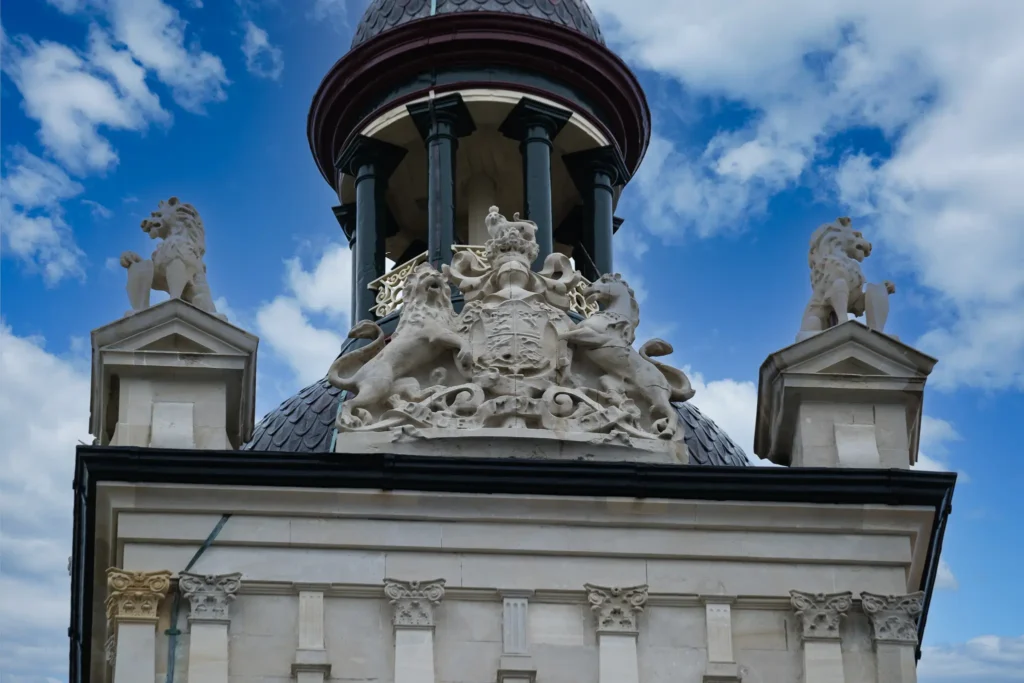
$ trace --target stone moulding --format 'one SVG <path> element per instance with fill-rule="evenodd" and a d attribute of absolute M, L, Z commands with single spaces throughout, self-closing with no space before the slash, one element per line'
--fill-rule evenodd
<path fill-rule="evenodd" d="M 880 595 L 867 592 L 861 593 L 862 608 L 872 621 L 874 642 L 902 644 L 917 646 L 918 642 L 918 618 L 922 612 L 925 595 L 923 590 L 906 595 Z"/>
<path fill-rule="evenodd" d="M 225 622 L 229 621 L 229 607 L 241 586 L 241 573 L 217 575 L 205 575 L 183 572 L 179 576 L 179 587 L 185 598 L 189 600 L 191 606 L 189 619 L 191 622 L 200 621 Z"/>
<path fill-rule="evenodd" d="M 588 601 L 596 618 L 597 633 L 622 634 L 634 634 L 638 633 L 637 618 L 643 611 L 648 599 L 648 585 L 628 587 L 605 587 L 585 583 Z"/>
<path fill-rule="evenodd" d="M 809 593 L 794 590 L 790 591 L 792 605 L 801 621 L 801 635 L 804 640 L 831 640 L 840 638 L 840 623 L 852 606 L 852 592 L 846 592 L 826 594 L 822 593 Z"/>
<path fill-rule="evenodd" d="M 384 592 L 393 608 L 393 625 L 397 628 L 433 628 L 435 624 L 435 608 L 439 605 L 445 594 L 445 579 L 438 579 L 423 581 L 407 581 L 392 579 L 385 579 Z"/>

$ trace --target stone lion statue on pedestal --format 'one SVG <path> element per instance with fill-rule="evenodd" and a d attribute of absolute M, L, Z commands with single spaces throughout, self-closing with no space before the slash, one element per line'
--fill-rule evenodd
<path fill-rule="evenodd" d="M 150 294 L 152 290 L 165 291 L 173 298 L 179 298 L 226 321 L 226 316 L 217 313 L 206 277 L 206 269 L 203 259 L 205 252 L 205 233 L 202 221 L 193 205 L 181 202 L 176 196 L 160 202 L 157 210 L 141 222 L 141 228 L 150 238 L 163 240 L 153 253 L 149 261 L 132 251 L 126 251 L 121 254 L 120 263 L 128 272 L 127 292 L 132 309 L 125 314 L 129 315 L 150 307 Z"/>
<path fill-rule="evenodd" d="M 850 217 L 840 217 L 835 221 L 821 226 L 812 234 L 808 259 L 811 272 L 812 296 L 805 310 L 797 340 L 800 341 L 829 328 L 847 321 L 851 313 L 856 316 L 865 315 L 868 328 L 882 332 L 888 315 L 888 295 L 895 293 L 895 285 L 889 281 L 878 284 L 867 284 L 860 263 L 871 254 L 872 246 L 859 231 L 852 229 Z"/>

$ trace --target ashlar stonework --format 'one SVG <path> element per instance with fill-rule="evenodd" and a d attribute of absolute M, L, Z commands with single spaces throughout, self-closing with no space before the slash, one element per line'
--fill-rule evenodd
<path fill-rule="evenodd" d="M 586 298 L 602 307 L 578 323 L 568 314 L 581 276 L 562 253 L 548 255 L 539 273 L 530 268 L 538 252 L 535 223 L 514 217 L 510 222 L 492 206 L 485 222 L 490 237 L 482 257 L 472 251 L 459 251 L 441 274 L 425 263 L 416 266 L 405 282 L 402 317 L 389 341 L 377 323 L 363 320 L 348 336 L 368 339 L 371 343 L 334 361 L 327 376 L 332 385 L 356 394 L 344 403 L 337 419 L 339 448 L 358 434 L 386 434 L 393 440 L 463 436 L 486 429 L 490 436 L 518 437 L 546 433 L 561 439 L 584 435 L 587 442 L 672 451 L 685 461 L 683 430 L 671 402 L 687 401 L 694 393 L 685 373 L 652 359 L 673 352 L 670 344 L 654 338 L 634 350 L 633 343 L 640 317 L 634 292 L 619 275 L 606 275 L 585 289 Z M 449 283 L 462 291 L 466 304 L 458 316 L 452 306 Z"/>

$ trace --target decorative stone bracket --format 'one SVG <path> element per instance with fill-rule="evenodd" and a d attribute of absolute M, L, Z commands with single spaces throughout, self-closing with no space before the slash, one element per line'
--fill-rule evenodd
<path fill-rule="evenodd" d="M 623 588 L 617 587 L 607 587 L 585 584 L 588 600 L 596 617 L 598 633 L 633 634 L 638 633 L 637 618 L 648 601 L 648 585 L 643 585 Z"/>

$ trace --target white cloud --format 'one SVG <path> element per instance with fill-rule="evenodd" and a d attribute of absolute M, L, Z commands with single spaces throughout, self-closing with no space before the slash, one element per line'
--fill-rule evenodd
<path fill-rule="evenodd" d="M 267 32 L 257 26 L 250 20 L 245 22 L 245 33 L 242 48 L 248 71 L 256 76 L 273 80 L 278 80 L 283 72 L 284 65 L 282 52 L 280 48 L 270 44 Z"/>
<path fill-rule="evenodd" d="M 61 168 L 30 153 L 21 146 L 13 148 L 0 184 L 0 221 L 3 225 L 2 242 L 6 249 L 5 254 L 13 255 L 34 269 L 41 271 L 47 284 L 53 285 L 65 278 L 83 275 L 82 262 L 84 255 L 76 243 L 70 229 L 64 220 L 60 202 L 80 194 L 84 189 L 80 184 L 72 180 Z"/>
<path fill-rule="evenodd" d="M 740 0 L 728 3 L 664 3 L 657 0 L 592 0 L 609 38 L 634 63 L 680 81 L 694 101 L 738 105 L 752 114 L 735 128 L 717 131 L 709 140 L 671 141 L 656 136 L 636 182 L 643 199 L 645 218 L 652 233 L 671 238 L 684 231 L 704 236 L 739 227 L 763 210 L 774 193 L 818 177 L 832 181 L 841 201 L 857 214 L 872 216 L 863 226 L 888 250 L 890 263 L 904 263 L 935 296 L 934 306 L 945 311 L 915 344 L 941 358 L 932 380 L 936 386 L 1024 387 L 1024 230 L 1024 196 L 1019 191 L 1019 178 L 1024 176 L 1024 96 L 1017 85 L 1024 66 L 1024 4 L 989 0 L 944 0 L 939 10 L 918 0 Z M 840 135 L 854 128 L 878 129 L 895 150 L 889 159 L 866 159 Z M 835 151 L 846 157 L 837 170 L 829 165 Z"/>
<path fill-rule="evenodd" d="M 285 293 L 260 307 L 256 314 L 256 327 L 261 338 L 292 369 L 300 383 L 307 384 L 322 378 L 338 352 L 349 328 L 348 313 L 350 305 L 351 281 L 351 261 L 348 247 L 338 244 L 332 244 L 322 251 L 320 259 L 312 271 L 305 270 L 298 258 L 286 260 Z M 328 327 L 318 327 L 310 318 L 310 314 L 323 314 L 326 318 Z"/>
<path fill-rule="evenodd" d="M 949 421 L 924 415 L 922 419 L 920 437 L 918 460 L 913 469 L 932 471 L 949 471 L 953 469 L 948 462 L 949 452 L 948 444 L 960 441 L 962 438 Z M 960 479 L 965 481 L 970 480 L 965 473 L 959 472 Z"/>
<path fill-rule="evenodd" d="M 100 219 L 105 220 L 110 218 L 114 215 L 112 211 L 98 202 L 82 198 L 81 203 L 89 207 L 93 217 L 96 219 Z"/>
<path fill-rule="evenodd" d="M 944 559 L 940 559 L 935 582 L 936 589 L 957 590 L 960 586 L 949 565 Z"/>
<path fill-rule="evenodd" d="M 0 581 L 0 632 L 5 633 L 0 650 L 0 669 L 13 680 L 24 675 L 25 680 L 66 679 L 66 630 L 68 625 L 70 600 L 67 567 L 71 521 L 74 448 L 79 441 L 92 442 L 88 434 L 89 394 L 89 375 L 72 360 L 60 358 L 44 350 L 42 339 L 17 337 L 5 323 L 0 322 L 0 432 L 5 436 L 0 443 L 0 516 L 3 520 L 1 555 L 3 571 Z"/>
<path fill-rule="evenodd" d="M 985 635 L 954 645 L 923 647 L 918 670 L 919 679 L 924 683 L 938 682 L 947 683 L 975 683 L 980 680 L 989 683 L 1006 683 L 1024 681 L 1024 635 L 1013 637 L 1003 637 L 992 635 Z"/>

